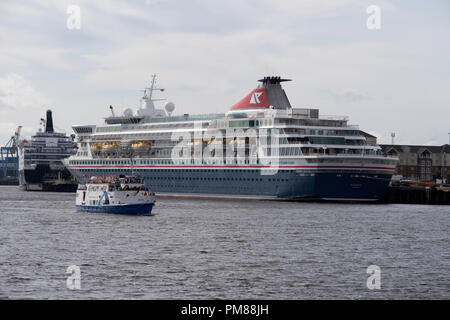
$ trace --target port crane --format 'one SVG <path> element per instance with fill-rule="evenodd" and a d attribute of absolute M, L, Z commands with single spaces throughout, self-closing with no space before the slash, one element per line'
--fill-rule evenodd
<path fill-rule="evenodd" d="M 9 140 L 4 147 L 0 147 L 1 167 L 3 172 L 3 176 L 5 179 L 8 178 L 8 169 L 12 167 L 14 171 L 14 177 L 16 177 L 18 172 L 18 144 L 21 130 L 23 126 L 18 126 L 13 136 Z"/>

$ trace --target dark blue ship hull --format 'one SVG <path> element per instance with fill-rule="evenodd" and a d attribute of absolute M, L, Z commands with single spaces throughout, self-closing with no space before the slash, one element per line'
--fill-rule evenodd
<path fill-rule="evenodd" d="M 19 180 L 21 189 L 27 191 L 63 192 L 76 192 L 78 184 L 72 177 L 71 173 L 68 169 L 58 170 L 52 170 L 48 164 L 38 164 L 35 169 L 27 169 L 19 171 Z"/>
<path fill-rule="evenodd" d="M 323 170 L 316 170 L 280 169 L 275 175 L 263 175 L 259 169 L 238 168 L 234 169 L 200 168 L 150 168 L 134 168 L 134 172 L 145 179 L 145 184 L 159 196 L 164 195 L 206 197 L 223 197 L 269 199 L 302 200 L 360 201 L 375 201 L 381 199 L 388 187 L 392 174 L 386 171 L 337 169 Z M 77 175 L 81 178 L 85 175 L 107 175 L 132 174 L 129 168 L 76 168 Z"/>
<path fill-rule="evenodd" d="M 110 213 L 117 214 L 126 214 L 135 215 L 146 214 L 150 214 L 155 203 L 144 203 L 146 204 L 141 204 L 119 205 L 76 205 L 77 211 L 92 212 Z"/>

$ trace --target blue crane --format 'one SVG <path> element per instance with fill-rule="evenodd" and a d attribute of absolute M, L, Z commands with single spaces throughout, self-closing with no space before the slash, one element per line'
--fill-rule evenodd
<path fill-rule="evenodd" d="M 11 167 L 13 172 L 12 177 L 15 178 L 18 176 L 18 143 L 22 126 L 19 126 L 15 133 L 3 147 L 0 147 L 0 163 L 4 178 L 8 178 L 11 174 L 8 174 L 9 171 L 11 173 Z"/>

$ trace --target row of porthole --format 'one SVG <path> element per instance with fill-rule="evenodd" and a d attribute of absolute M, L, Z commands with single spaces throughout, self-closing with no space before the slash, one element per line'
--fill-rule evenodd
<path fill-rule="evenodd" d="M 198 180 L 219 181 L 249 181 L 247 182 L 254 181 L 258 181 L 262 182 L 263 180 L 262 178 L 256 179 L 258 178 L 211 178 L 191 177 L 147 177 L 151 180 L 168 180 L 166 179 L 173 180 Z M 290 180 L 288 179 L 269 179 L 266 181 L 273 182 L 287 182 Z"/>
<path fill-rule="evenodd" d="M 260 174 L 261 170 L 256 170 L 234 169 L 180 169 L 152 169 L 153 172 L 169 172 L 180 173 L 191 172 L 202 173 L 207 172 L 216 173 L 219 171 L 230 173 L 249 173 Z M 108 168 L 104 169 L 101 168 L 97 169 L 81 169 L 79 170 L 85 172 L 93 170 L 116 171 L 122 171 L 124 170 L 129 171 L 129 169 L 122 169 Z M 294 170 L 279 170 L 278 173 L 285 174 L 289 173 L 293 173 L 296 171 Z M 135 170 L 139 170 L 137 167 Z"/>
<path fill-rule="evenodd" d="M 204 188 L 209 188 L 208 191 L 212 188 L 216 189 L 220 189 L 228 188 L 228 186 L 224 185 L 225 184 L 213 186 L 209 186 L 186 184 L 179 184 L 175 185 L 167 184 L 160 184 L 156 183 L 152 185 L 150 185 L 151 190 L 155 187 L 160 188 L 168 187 L 167 188 L 195 188 L 199 189 Z M 242 185 L 238 186 L 233 186 L 234 189 L 246 189 L 253 188 L 254 190 L 254 186 L 248 185 Z M 156 193 L 158 192 L 157 190 Z"/>

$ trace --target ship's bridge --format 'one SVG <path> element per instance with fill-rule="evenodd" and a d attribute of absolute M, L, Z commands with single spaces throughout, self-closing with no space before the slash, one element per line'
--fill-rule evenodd
<path fill-rule="evenodd" d="M 75 133 L 80 136 L 87 135 L 85 136 L 89 136 L 95 133 L 96 125 L 73 125 L 72 128 Z"/>

